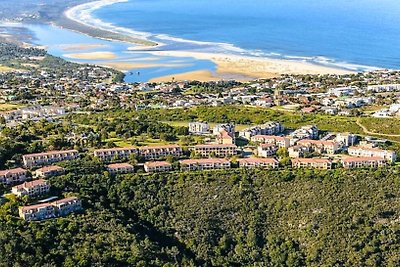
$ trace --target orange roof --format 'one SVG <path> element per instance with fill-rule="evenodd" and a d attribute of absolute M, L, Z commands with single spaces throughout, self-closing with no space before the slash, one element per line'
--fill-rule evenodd
<path fill-rule="evenodd" d="M 113 164 L 110 164 L 106 167 L 110 169 L 121 168 L 133 168 L 133 165 L 132 165 L 128 163 L 117 163 Z"/>
<path fill-rule="evenodd" d="M 21 168 L 14 168 L 16 169 L 2 170 L 0 172 L 0 176 L 3 176 L 8 174 L 12 174 L 23 173 L 28 172 L 25 169 Z"/>
<path fill-rule="evenodd" d="M 52 204 L 50 203 L 42 203 L 44 204 L 39 204 L 28 206 L 23 206 L 19 208 L 24 212 L 31 210 L 36 209 L 47 207 L 52 207 Z"/>
<path fill-rule="evenodd" d="M 303 139 L 305 140 L 301 140 L 297 143 L 299 144 L 306 145 L 306 144 L 323 145 L 327 146 L 328 145 L 333 145 L 337 142 L 331 141 L 314 140 L 307 139 Z"/>
<path fill-rule="evenodd" d="M 377 161 L 385 161 L 385 159 L 380 157 L 347 157 L 342 159 L 342 162 L 348 163 L 351 162 L 361 162 L 366 161 L 370 162 Z"/>
<path fill-rule="evenodd" d="M 328 159 L 314 158 L 297 158 L 292 160 L 293 163 L 331 163 L 332 161 Z"/>
<path fill-rule="evenodd" d="M 59 171 L 63 170 L 63 168 L 59 166 L 54 165 L 52 166 L 46 166 L 38 169 L 36 170 L 44 173 L 47 172 L 55 171 Z"/>
<path fill-rule="evenodd" d="M 178 145 L 163 145 L 161 146 L 144 146 L 139 148 L 140 150 L 153 149 L 164 149 L 173 148 L 177 149 L 178 148 L 182 148 Z"/>
<path fill-rule="evenodd" d="M 272 158 L 245 158 L 241 159 L 238 159 L 238 162 L 241 163 L 266 163 L 271 164 L 278 163 L 278 161 L 276 159 Z"/>
<path fill-rule="evenodd" d="M 123 148 L 113 148 L 103 149 L 99 149 L 94 151 L 95 153 L 98 152 L 108 152 L 117 151 L 132 150 L 137 150 L 137 148 L 135 147 L 125 147 Z"/>
<path fill-rule="evenodd" d="M 72 201 L 78 200 L 78 198 L 76 197 L 70 197 L 66 198 L 52 202 L 51 204 L 55 205 L 62 204 Z"/>
<path fill-rule="evenodd" d="M 257 139 L 262 139 L 267 140 L 269 139 L 277 141 L 283 141 L 288 139 L 290 138 L 278 136 L 266 135 L 257 135 L 252 138 Z"/>
<path fill-rule="evenodd" d="M 78 151 L 76 150 L 66 150 L 62 151 L 51 151 L 40 153 L 26 154 L 22 156 L 25 157 L 33 157 L 37 156 L 54 155 L 58 154 L 73 153 L 78 153 Z"/>
<path fill-rule="evenodd" d="M 230 161 L 225 159 L 190 159 L 186 160 L 182 160 L 180 162 L 179 160 L 180 164 L 188 165 L 186 164 L 201 164 L 218 163 L 230 163 Z"/>
<path fill-rule="evenodd" d="M 199 145 L 193 146 L 196 148 L 237 148 L 237 146 L 232 144 L 209 144 L 207 145 Z"/>
<path fill-rule="evenodd" d="M 28 188 L 37 186 L 47 184 L 47 181 L 43 179 L 37 179 L 39 180 L 29 181 L 31 182 L 26 182 L 22 184 L 12 187 L 14 188 L 20 189 L 23 188 Z"/>
<path fill-rule="evenodd" d="M 148 167 L 168 167 L 172 166 L 171 163 L 170 163 L 166 161 L 156 161 L 154 162 L 146 162 L 144 165 Z"/>
<path fill-rule="evenodd" d="M 360 146 L 352 146 L 347 149 L 349 150 L 361 150 L 375 152 L 383 152 L 394 153 L 394 151 L 390 150 L 384 150 L 379 148 L 375 148 Z"/>

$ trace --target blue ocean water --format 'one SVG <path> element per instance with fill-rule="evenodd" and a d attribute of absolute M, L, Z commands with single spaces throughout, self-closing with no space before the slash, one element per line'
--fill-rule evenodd
<path fill-rule="evenodd" d="M 400 69 L 400 0 L 337 0 L 333 1 L 309 0 L 235 0 L 133 0 L 128 2 L 119 3 L 96 10 L 93 15 L 101 20 L 123 27 L 145 32 L 152 33 L 152 39 L 166 43 L 170 48 L 185 50 L 200 50 L 206 48 L 194 42 L 181 42 L 170 37 L 196 41 L 222 43 L 205 47 L 209 50 L 232 52 L 244 54 L 301 60 L 327 65 L 333 64 L 352 69 L 361 69 L 365 66 Z"/>

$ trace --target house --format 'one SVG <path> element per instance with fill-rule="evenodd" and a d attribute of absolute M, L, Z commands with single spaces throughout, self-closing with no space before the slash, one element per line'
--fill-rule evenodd
<path fill-rule="evenodd" d="M 24 155 L 23 156 L 23 161 L 25 166 L 29 168 L 39 166 L 52 165 L 50 164 L 56 163 L 62 161 L 70 160 L 74 160 L 78 158 L 80 153 L 76 150 L 67 150 L 65 151 L 51 151 L 43 153 L 28 154 Z"/>
<path fill-rule="evenodd" d="M 123 160 L 127 160 L 132 154 L 137 155 L 140 153 L 136 147 L 126 147 L 124 148 L 117 148 L 103 149 L 99 149 L 94 151 L 94 156 L 105 162 L 108 162 L 116 159 Z"/>
<path fill-rule="evenodd" d="M 145 171 L 149 173 L 154 172 L 167 172 L 172 170 L 172 164 L 166 161 L 157 161 L 155 162 L 146 162 L 144 165 L 144 167 Z"/>
<path fill-rule="evenodd" d="M 308 126 L 304 126 L 291 133 L 291 136 L 295 139 L 300 139 L 298 140 L 307 139 L 317 139 L 318 137 L 319 131 L 317 127 L 313 125 L 306 125 Z"/>
<path fill-rule="evenodd" d="M 189 133 L 194 134 L 202 135 L 209 134 L 210 132 L 210 127 L 208 123 L 206 122 L 190 122 L 189 125 Z"/>
<path fill-rule="evenodd" d="M 28 206 L 19 207 L 19 216 L 23 219 L 27 221 L 38 221 L 56 217 L 56 211 L 54 206 L 50 203 L 42 203 L 44 204 L 40 204 Z"/>
<path fill-rule="evenodd" d="M 277 151 L 278 151 L 278 147 L 276 145 L 272 144 L 260 144 L 257 149 L 257 154 L 259 157 L 263 157 L 266 158 L 275 156 Z"/>
<path fill-rule="evenodd" d="M 337 142 L 333 141 L 312 140 L 311 140 L 305 139 L 304 140 L 300 140 L 297 144 L 304 147 L 308 147 L 309 152 L 314 152 L 322 154 L 328 154 L 332 155 L 336 153 L 339 149 L 339 145 Z"/>
<path fill-rule="evenodd" d="M 219 144 L 228 144 L 230 145 L 235 144 L 235 136 L 230 133 L 224 129 L 220 131 L 220 132 L 216 137 L 216 143 Z"/>
<path fill-rule="evenodd" d="M 397 158 L 396 152 L 391 150 L 385 150 L 377 148 L 362 146 L 353 146 L 348 148 L 348 152 L 350 156 L 361 157 L 375 157 L 382 158 L 387 161 L 390 162 L 395 162 Z"/>
<path fill-rule="evenodd" d="M 279 147 L 280 148 L 288 148 L 290 145 L 290 138 L 286 137 L 275 136 L 267 135 L 256 135 L 251 138 L 251 141 L 257 143 L 273 144 Z"/>
<path fill-rule="evenodd" d="M 16 183 L 25 181 L 27 178 L 27 172 L 25 169 L 19 168 L 14 168 L 16 169 L 2 170 L 0 172 L 0 183 L 7 185 L 14 184 Z"/>
<path fill-rule="evenodd" d="M 227 144 L 223 145 L 223 144 L 212 144 L 208 145 L 198 145 L 194 146 L 193 150 L 194 150 L 196 154 L 202 157 L 209 157 L 213 156 L 222 158 L 225 157 L 229 157 L 233 156 L 237 154 L 237 146 L 232 144 L 233 145 Z"/>
<path fill-rule="evenodd" d="M 358 139 L 357 135 L 356 135 L 349 133 L 340 133 L 336 135 L 335 140 L 337 142 L 341 145 L 347 147 L 352 146 L 357 143 L 357 139 Z"/>
<path fill-rule="evenodd" d="M 269 122 L 264 124 L 251 127 L 243 130 L 239 132 L 239 136 L 250 141 L 253 136 L 260 135 L 274 135 L 280 133 L 284 131 L 284 127 L 281 123 L 277 122 Z"/>
<path fill-rule="evenodd" d="M 290 147 L 289 147 L 288 151 L 290 159 L 291 158 L 300 158 L 304 157 L 306 153 L 310 153 L 309 147 L 298 145 Z"/>
<path fill-rule="evenodd" d="M 181 147 L 177 145 L 166 145 L 162 146 L 148 146 L 140 147 L 139 150 L 139 155 L 147 160 L 154 160 L 158 159 L 165 158 L 168 156 L 179 157 L 183 156 L 183 152 L 182 147 Z"/>
<path fill-rule="evenodd" d="M 317 158 L 297 158 L 292 160 L 292 167 L 295 168 L 308 168 L 327 169 L 332 169 L 333 164 L 331 160 L 327 159 Z"/>
<path fill-rule="evenodd" d="M 346 157 L 341 160 L 341 162 L 344 168 L 350 169 L 357 168 L 373 168 L 382 167 L 386 166 L 386 160 L 382 158 L 378 157 Z"/>
<path fill-rule="evenodd" d="M 218 169 L 227 169 L 231 167 L 231 164 L 229 160 L 223 159 L 190 159 L 186 160 L 183 160 L 179 161 L 182 170 L 187 171 L 203 170 Z"/>
<path fill-rule="evenodd" d="M 225 130 L 231 136 L 235 136 L 235 125 L 232 123 L 227 123 L 223 124 L 220 124 L 216 125 L 213 129 L 213 135 L 219 135 L 222 130 Z"/>
<path fill-rule="evenodd" d="M 134 166 L 130 164 L 126 163 L 117 163 L 113 164 L 109 164 L 107 167 L 108 172 L 113 175 L 116 174 L 122 174 L 133 173 L 134 171 Z"/>
<path fill-rule="evenodd" d="M 279 168 L 279 163 L 276 159 L 272 158 L 246 158 L 242 159 L 239 159 L 238 162 L 239 163 L 239 167 L 244 168 L 269 168 L 274 169 Z"/>
<path fill-rule="evenodd" d="M 76 197 L 69 197 L 63 199 L 52 202 L 52 204 L 55 208 L 57 217 L 58 216 L 65 216 L 73 212 L 78 211 L 82 209 L 82 205 L 81 200 Z"/>
<path fill-rule="evenodd" d="M 33 197 L 46 194 L 50 191 L 50 186 L 48 182 L 46 180 L 42 179 L 37 179 L 39 180 L 34 180 L 30 182 L 26 182 L 22 184 L 12 187 L 12 193 L 17 196 L 20 197 L 26 196 Z"/>
<path fill-rule="evenodd" d="M 46 178 L 63 174 L 64 172 L 64 168 L 54 165 L 52 166 L 47 166 L 37 169 L 34 174 L 35 177 L 41 177 Z"/>

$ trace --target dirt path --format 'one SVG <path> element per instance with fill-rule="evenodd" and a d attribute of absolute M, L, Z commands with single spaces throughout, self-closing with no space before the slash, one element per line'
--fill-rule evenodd
<path fill-rule="evenodd" d="M 373 132 L 369 131 L 365 126 L 361 124 L 360 120 L 358 119 L 356 122 L 357 125 L 362 128 L 363 132 L 366 134 L 381 136 L 386 137 L 400 137 L 400 135 L 392 134 L 385 134 Z"/>

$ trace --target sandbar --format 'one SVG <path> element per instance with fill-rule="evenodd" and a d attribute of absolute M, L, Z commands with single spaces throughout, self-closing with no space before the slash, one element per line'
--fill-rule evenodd
<path fill-rule="evenodd" d="M 194 71 L 177 74 L 164 76 L 155 78 L 150 80 L 150 82 L 163 82 L 180 81 L 192 80 L 201 81 L 216 81 L 221 80 L 221 78 L 217 76 L 214 75 L 211 71 L 207 70 L 197 70 L 199 71 Z"/>
<path fill-rule="evenodd" d="M 118 57 L 114 54 L 115 53 L 104 51 L 100 51 L 102 52 L 90 52 L 86 53 L 68 54 L 64 54 L 63 56 L 67 58 L 73 59 L 77 59 L 96 60 L 105 60 L 114 59 Z"/>
<path fill-rule="evenodd" d="M 128 71 L 132 69 L 150 68 L 159 67 L 188 67 L 192 65 L 188 64 L 180 64 L 160 63 L 153 63 L 133 62 L 102 62 L 101 65 L 102 65 L 116 69 L 122 71 Z"/>
<path fill-rule="evenodd" d="M 68 51 L 66 52 L 73 51 L 78 51 L 92 49 L 98 48 L 102 48 L 107 47 L 107 45 L 101 44 L 67 44 L 63 45 L 60 45 L 60 46 L 63 51 Z"/>

